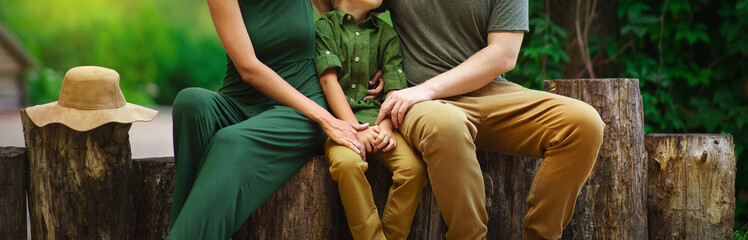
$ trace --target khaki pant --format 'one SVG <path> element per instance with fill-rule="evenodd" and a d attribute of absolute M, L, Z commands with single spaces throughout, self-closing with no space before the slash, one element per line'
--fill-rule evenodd
<path fill-rule="evenodd" d="M 481 171 L 476 156 L 476 150 L 489 150 L 508 154 L 545 158 L 535 176 L 527 202 L 528 211 L 524 221 L 523 239 L 560 239 L 563 228 L 571 219 L 576 198 L 595 162 L 602 140 L 604 124 L 596 110 L 586 103 L 567 97 L 540 91 L 531 90 L 510 82 L 491 82 L 487 86 L 465 95 L 439 100 L 423 102 L 413 105 L 407 113 L 400 130 L 411 145 L 421 153 L 426 164 L 433 192 L 449 229 L 446 235 L 446 239 L 485 239 L 488 218 L 486 210 L 484 184 Z"/>
<path fill-rule="evenodd" d="M 341 199 L 353 237 L 355 240 L 374 239 L 387 239 L 391 240 L 407 238 L 410 228 L 423 188 L 427 183 L 425 165 L 403 138 L 396 130 L 394 134 L 397 142 L 396 148 L 387 152 L 378 152 L 369 154 L 393 172 L 392 181 L 381 222 L 373 198 L 371 188 L 364 174 L 368 168 L 368 163 L 363 161 L 360 156 L 348 148 L 337 144 L 328 138 L 324 146 L 326 157 L 330 165 L 330 172 L 333 178 L 337 182 Z"/>

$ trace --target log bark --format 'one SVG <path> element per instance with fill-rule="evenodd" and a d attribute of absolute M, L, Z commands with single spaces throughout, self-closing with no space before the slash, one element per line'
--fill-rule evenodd
<path fill-rule="evenodd" d="M 0 170 L 3 172 L 0 175 L 0 217 L 0 236 L 9 239 L 27 239 L 27 224 L 26 197 L 28 176 L 26 152 L 25 148 L 17 147 L 0 147 Z"/>
<path fill-rule="evenodd" d="M 254 213 L 250 217 L 232 239 L 340 239 L 342 234 L 351 234 L 340 229 L 348 223 L 342 221 L 343 210 L 338 195 L 337 186 L 329 175 L 328 165 L 323 156 L 316 156 L 308 162 L 277 192 L 272 196 Z"/>
<path fill-rule="evenodd" d="M 598 111 L 606 125 L 603 142 L 596 163 L 588 180 L 577 199 L 574 216 L 564 231 L 563 239 L 647 239 L 646 190 L 646 154 L 644 146 L 644 138 L 642 100 L 637 79 L 566 79 L 564 80 L 546 80 L 544 84 L 546 91 L 578 99 L 591 105 Z"/>
<path fill-rule="evenodd" d="M 28 117 L 25 110 L 20 110 L 29 160 L 29 201 L 32 232 L 32 239 L 131 239 L 131 235 L 134 217 L 130 191 L 131 167 L 131 154 L 128 133 L 131 124 L 109 123 L 86 132 L 79 132 L 57 123 L 38 128 Z"/>
<path fill-rule="evenodd" d="M 169 220 L 172 203 L 174 189 L 175 169 L 173 157 L 134 159 L 133 164 L 132 191 L 135 215 L 134 235 L 132 239 L 165 239 L 169 230 Z"/>
<path fill-rule="evenodd" d="M 490 152 L 478 152 L 478 157 L 483 173 L 484 182 L 486 190 L 486 206 L 489 217 L 487 239 L 521 239 L 524 226 L 523 221 L 527 211 L 526 202 L 534 176 L 542 161 L 542 158 L 534 158 L 506 155 Z"/>
<path fill-rule="evenodd" d="M 736 156 L 734 150 L 733 137 L 729 135 L 695 134 L 650 134 L 645 137 L 648 156 L 648 196 L 649 239 L 731 239 L 734 220 Z"/>

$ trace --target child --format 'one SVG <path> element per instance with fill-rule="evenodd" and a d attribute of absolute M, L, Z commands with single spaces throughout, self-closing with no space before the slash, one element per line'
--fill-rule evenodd
<path fill-rule="evenodd" d="M 381 0 L 332 0 L 335 10 L 325 14 L 316 22 L 317 40 L 317 54 L 315 65 L 326 98 L 334 115 L 343 120 L 358 124 L 359 122 L 374 123 L 379 111 L 380 101 L 373 99 L 363 99 L 370 79 L 379 68 L 383 73 L 385 97 L 389 91 L 407 87 L 405 76 L 401 69 L 402 56 L 397 35 L 392 27 L 369 12 L 381 5 Z M 393 181 L 381 220 L 374 203 L 371 188 L 364 174 L 368 168 L 368 163 L 356 152 L 328 138 L 324 146 L 326 156 L 330 164 L 330 173 L 338 185 L 341 198 L 352 234 L 355 239 L 406 239 L 422 190 L 426 183 L 425 165 L 418 157 L 399 133 L 394 129 L 390 119 L 386 119 L 378 126 L 373 126 L 358 133 L 359 140 L 365 145 L 367 152 L 393 172 Z"/>

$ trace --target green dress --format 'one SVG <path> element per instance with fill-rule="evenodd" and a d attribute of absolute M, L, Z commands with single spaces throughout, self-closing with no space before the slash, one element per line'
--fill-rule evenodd
<path fill-rule="evenodd" d="M 324 134 L 318 125 L 296 110 L 278 104 L 241 79 L 234 65 L 229 58 L 222 88 L 217 92 L 196 88 L 183 89 L 177 96 L 173 105 L 173 125 L 176 172 L 176 179 L 170 225 L 171 229 L 167 239 L 228 239 L 262 203 L 281 187 L 320 149 Z M 322 106 L 327 107 L 314 67 L 315 49 L 315 38 L 311 4 L 309 0 L 239 0 L 242 15 L 259 60 L 270 67 L 300 92 Z"/>

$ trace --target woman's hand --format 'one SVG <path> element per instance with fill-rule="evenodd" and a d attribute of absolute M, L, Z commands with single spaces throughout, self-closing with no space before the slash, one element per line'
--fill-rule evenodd
<path fill-rule="evenodd" d="M 357 153 L 365 160 L 366 149 L 363 143 L 359 138 L 358 131 L 362 131 L 368 129 L 368 123 L 362 124 L 353 124 L 336 118 L 332 118 L 325 121 L 321 125 L 323 129 L 332 140 L 338 144 L 345 146 Z"/>

